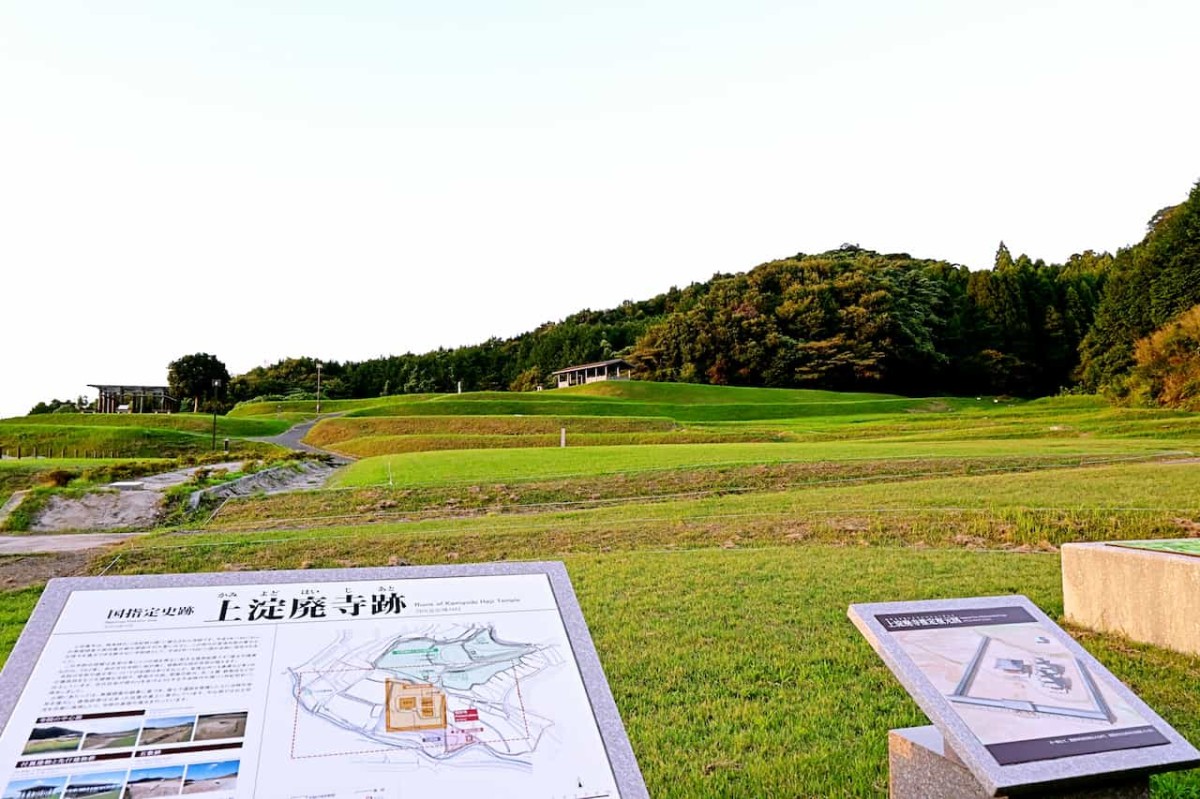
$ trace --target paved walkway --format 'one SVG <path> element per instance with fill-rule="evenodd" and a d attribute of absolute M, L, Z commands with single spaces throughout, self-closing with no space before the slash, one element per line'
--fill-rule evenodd
<path fill-rule="evenodd" d="M 324 414 L 315 419 L 297 424 L 278 436 L 254 438 L 253 440 L 269 443 L 297 451 L 318 455 L 331 457 L 336 465 L 344 465 L 353 461 L 353 458 L 309 445 L 302 441 L 315 424 L 322 419 L 342 416 L 342 412 L 329 414 Z"/>
<path fill-rule="evenodd" d="M 75 552 L 87 550 L 122 542 L 137 534 L 127 533 L 125 534 L 81 534 L 59 535 L 0 535 L 0 555 Z"/>

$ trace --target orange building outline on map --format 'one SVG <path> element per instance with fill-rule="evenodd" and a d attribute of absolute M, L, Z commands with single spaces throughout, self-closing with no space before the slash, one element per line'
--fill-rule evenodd
<path fill-rule="evenodd" d="M 407 732 L 431 730 L 444 730 L 447 726 L 446 695 L 430 683 L 415 683 L 386 679 L 386 700 L 385 724 L 387 732 Z"/>

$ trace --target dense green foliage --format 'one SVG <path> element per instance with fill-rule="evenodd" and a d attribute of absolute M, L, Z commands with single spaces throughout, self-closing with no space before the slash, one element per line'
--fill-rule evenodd
<path fill-rule="evenodd" d="M 87 402 L 81 397 L 77 400 L 63 400 L 53 399 L 48 402 L 40 401 L 29 411 L 29 416 L 51 414 L 55 414 L 76 413 L 87 407 Z"/>
<path fill-rule="evenodd" d="M 1122 396 L 1127 394 L 1126 378 L 1134 362 L 1134 344 L 1200 302 L 1200 185 L 1198 181 L 1185 203 L 1159 211 L 1150 222 L 1148 235 L 1139 244 L 1120 251 L 1116 257 L 1108 287 L 1097 311 L 1095 323 L 1083 342 L 1081 377 L 1085 388 Z"/>
<path fill-rule="evenodd" d="M 707 291 L 650 329 L 631 355 L 652 379 L 713 383 L 892 391 L 907 394 L 935 392 L 1042 395 L 1067 385 L 1076 362 L 1075 350 L 1091 322 L 1105 261 L 1088 253 L 1066 266 L 1048 265 L 1022 256 L 1014 261 L 1002 243 L 993 271 L 974 272 L 945 262 L 916 259 L 904 254 L 884 255 L 849 246 L 821 255 L 796 257 L 763 265 L 747 273 L 714 280 Z"/>
<path fill-rule="evenodd" d="M 226 395 L 230 382 L 230 376 L 224 363 L 209 353 L 197 353 L 183 356 L 168 365 L 168 385 L 173 396 L 181 400 L 189 397 L 192 401 L 191 410 L 201 410 L 202 399 L 207 399 L 211 403 L 219 403 Z"/>

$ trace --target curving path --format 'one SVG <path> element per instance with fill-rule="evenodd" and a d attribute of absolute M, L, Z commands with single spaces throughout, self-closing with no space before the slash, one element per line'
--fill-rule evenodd
<path fill-rule="evenodd" d="M 312 446 L 302 441 L 315 424 L 322 419 L 340 416 L 341 412 L 322 415 L 311 420 L 294 425 L 282 434 L 271 437 L 263 437 L 250 439 L 273 444 L 293 450 L 332 458 L 336 466 L 344 465 L 353 462 L 354 458 Z"/>

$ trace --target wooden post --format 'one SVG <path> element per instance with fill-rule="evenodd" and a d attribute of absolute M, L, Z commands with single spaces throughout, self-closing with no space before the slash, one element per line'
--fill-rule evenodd
<path fill-rule="evenodd" d="M 566 439 L 566 428 L 562 427 L 560 430 L 560 448 L 564 448 L 567 446 Z"/>

